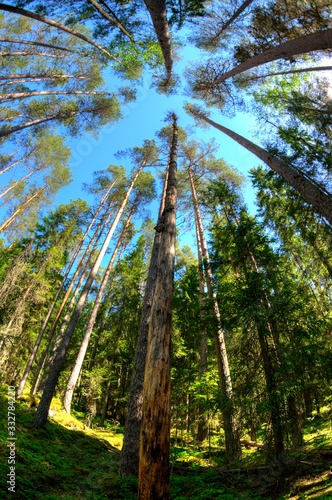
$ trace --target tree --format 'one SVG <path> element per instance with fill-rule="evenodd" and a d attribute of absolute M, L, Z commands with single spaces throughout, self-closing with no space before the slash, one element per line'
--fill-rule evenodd
<path fill-rule="evenodd" d="M 170 419 L 170 340 L 172 321 L 172 305 L 174 270 L 177 189 L 177 116 L 173 113 L 171 118 L 173 122 L 173 136 L 170 154 L 169 169 L 164 210 L 155 230 L 162 233 L 159 251 L 154 295 L 151 310 L 144 383 L 140 453 L 139 466 L 139 499 L 164 499 L 169 498 L 169 475 Z"/>
<path fill-rule="evenodd" d="M 317 212 L 324 217 L 332 224 L 332 200 L 331 195 L 324 190 L 301 171 L 283 162 L 258 146 L 234 132 L 214 122 L 200 112 L 191 107 L 187 108 L 191 114 L 215 127 L 219 130 L 225 133 L 266 163 L 271 168 L 280 175 L 294 187 L 313 208 Z"/>

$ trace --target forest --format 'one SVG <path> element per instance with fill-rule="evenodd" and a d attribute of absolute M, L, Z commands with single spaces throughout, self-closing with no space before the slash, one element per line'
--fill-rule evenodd
<path fill-rule="evenodd" d="M 332 498 L 332 0 L 32 0 L 0 1 L 0 421 L 0 498 L 26 500 L 188 500 L 292 500 Z"/>

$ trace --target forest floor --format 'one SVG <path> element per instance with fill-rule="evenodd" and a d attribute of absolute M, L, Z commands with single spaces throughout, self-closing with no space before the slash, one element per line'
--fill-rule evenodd
<path fill-rule="evenodd" d="M 0 392 L 0 498 L 31 500 L 99 500 L 106 498 L 116 500 L 137 500 L 137 479 L 119 477 L 118 470 L 123 428 L 109 425 L 105 428 L 87 428 L 83 422 L 84 415 L 73 412 L 74 416 L 65 413 L 60 402 L 54 398 L 51 409 L 53 415 L 43 430 L 36 430 L 33 426 L 36 398 L 25 396 L 25 401 L 17 401 L 15 415 L 16 419 L 15 464 L 16 485 L 14 494 L 8 491 L 7 476 L 9 472 L 8 458 L 9 454 L 7 426 L 7 389 Z M 172 438 L 171 465 L 171 500 L 178 500 L 287 500 L 317 499 L 332 500 L 332 444 L 331 421 L 327 412 L 322 411 L 320 416 L 309 419 L 304 429 L 305 445 L 296 452 L 289 452 L 286 457 L 286 468 L 281 470 L 277 463 L 266 464 L 263 448 L 243 440 L 244 457 L 242 461 L 230 465 L 225 462 L 220 435 L 213 436 L 204 447 L 198 447 L 187 432 Z"/>

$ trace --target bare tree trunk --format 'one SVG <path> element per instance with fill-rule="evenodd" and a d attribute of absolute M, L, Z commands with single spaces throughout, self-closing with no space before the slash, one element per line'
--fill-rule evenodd
<path fill-rule="evenodd" d="M 97 315 L 113 266 L 118 252 L 128 228 L 139 199 L 139 194 L 133 204 L 131 210 L 114 250 L 111 258 L 107 267 L 100 287 L 87 325 L 84 334 L 80 348 L 73 368 L 67 384 L 63 402 L 66 412 L 71 413 L 71 405 L 74 392 L 78 377 L 82 367 L 90 339 Z"/>
<path fill-rule="evenodd" d="M 219 125 L 202 114 L 198 113 L 197 116 L 235 140 L 236 141 L 267 164 L 272 169 L 286 180 L 295 190 L 299 192 L 307 203 L 309 203 L 318 214 L 324 217 L 332 224 L 332 195 L 325 190 L 311 179 L 304 173 L 300 170 L 286 164 L 279 159 L 245 138 L 223 126 Z"/>
<path fill-rule="evenodd" d="M 200 214 L 196 191 L 192 177 L 191 170 L 189 170 L 194 206 L 199 227 L 200 236 L 208 293 L 212 303 L 212 312 L 217 321 L 218 327 L 218 332 L 215 338 L 215 344 L 217 359 L 220 388 L 223 399 L 222 411 L 224 423 L 226 454 L 231 460 L 238 460 L 242 457 L 241 448 L 234 408 L 233 403 L 233 394 L 232 385 L 224 336 L 220 323 L 220 314 L 216 294 L 214 290 L 214 285 L 207 246 L 206 243 L 203 226 Z"/>
<path fill-rule="evenodd" d="M 15 7 L 2 3 L 0 3 L 0 9 L 14 14 L 18 14 L 38 21 L 49 25 L 72 35 L 92 45 L 100 51 L 104 53 L 114 60 L 121 64 L 121 62 L 113 56 L 110 53 L 95 42 L 84 35 L 76 31 L 71 29 L 64 25 L 33 12 L 23 9 Z"/>
<path fill-rule="evenodd" d="M 280 59 L 311 52 L 328 50 L 332 48 L 332 29 L 328 29 L 326 30 L 306 35 L 290 40 L 254 56 L 217 78 L 210 84 L 203 87 L 205 88 L 210 88 L 224 81 L 249 69 Z"/>
<path fill-rule="evenodd" d="M 20 397 L 23 391 L 33 363 L 38 351 L 42 338 L 44 334 L 50 318 L 55 308 L 58 299 L 63 288 L 65 284 L 69 274 L 78 254 L 82 247 L 85 240 L 95 221 L 97 216 L 104 205 L 106 201 L 108 195 L 114 184 L 110 188 L 102 199 L 100 204 L 94 216 L 91 221 L 74 253 L 66 271 L 65 274 L 47 314 L 43 324 L 41 328 L 33 349 L 30 356 L 24 373 L 16 393 L 16 397 Z"/>
<path fill-rule="evenodd" d="M 153 24 L 163 56 L 166 70 L 167 74 L 167 79 L 169 82 L 172 76 L 173 63 L 173 59 L 169 28 L 167 20 L 166 4 L 166 0 L 143 0 L 148 10 L 152 20 Z"/>
<path fill-rule="evenodd" d="M 246 81 L 256 80 L 264 78 L 270 78 L 268 77 L 283 75 L 301 73 L 312 72 L 321 71 L 332 70 L 332 66 L 317 66 L 315 67 L 309 67 L 305 68 L 288 70 L 288 71 L 273 72 L 263 75 L 258 75 L 250 77 L 248 77 Z"/>
<path fill-rule="evenodd" d="M 53 45 L 45 43 L 33 41 L 24 40 L 16 39 L 11 39 L 3 37 L 0 37 L 0 42 L 28 45 L 37 46 L 54 49 L 60 50 L 62 51 L 75 53 L 75 51 L 73 51 L 67 48 Z"/>
<path fill-rule="evenodd" d="M 161 237 L 161 233 L 156 230 L 150 260 L 150 264 L 146 284 L 139 329 L 129 396 L 123 443 L 120 462 L 119 474 L 125 476 L 133 475 L 138 477 L 139 467 L 139 449 L 142 415 L 143 393 L 145 367 L 148 337 L 150 321 L 151 309 L 154 295 L 157 270 L 158 256 Z M 168 178 L 169 166 L 168 162 L 161 200 L 157 224 L 161 217 L 165 206 L 166 191 Z"/>
<path fill-rule="evenodd" d="M 170 495 L 169 484 L 170 418 L 170 353 L 172 318 L 174 269 L 176 226 L 177 184 L 177 118 L 173 112 L 173 136 L 171 150 L 165 208 L 156 230 L 161 232 L 161 241 L 159 250 L 155 291 L 152 305 L 145 370 L 145 378 L 143 394 L 143 404 L 139 468 L 139 479 L 138 500 L 168 500 Z"/>
<path fill-rule="evenodd" d="M 57 382 L 60 374 L 68 347 L 84 305 L 91 287 L 94 281 L 104 256 L 130 195 L 136 181 L 145 163 L 143 163 L 137 171 L 133 179 L 110 229 L 86 282 L 83 288 L 64 335 L 60 346 L 55 357 L 52 369 L 47 380 L 45 388 L 35 416 L 34 425 L 37 429 L 42 427 L 46 424 L 49 409 Z"/>

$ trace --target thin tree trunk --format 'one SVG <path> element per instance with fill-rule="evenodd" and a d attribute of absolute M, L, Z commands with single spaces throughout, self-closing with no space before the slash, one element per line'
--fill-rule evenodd
<path fill-rule="evenodd" d="M 40 52 L 22 51 L 9 51 L 7 52 L 0 52 L 0 57 L 18 57 L 36 55 L 43 57 L 48 57 L 52 58 L 61 59 L 68 57 L 67 55 L 60 55 L 45 53 Z"/>
<path fill-rule="evenodd" d="M 250 69 L 276 60 L 302 54 L 318 51 L 323 51 L 332 48 L 332 29 L 326 29 L 328 30 L 321 31 L 307 35 L 302 36 L 295 39 L 290 40 L 256 55 L 215 79 L 212 83 L 204 86 L 204 88 L 210 88 L 232 77 Z"/>
<path fill-rule="evenodd" d="M 55 90 L 57 91 L 37 91 L 19 92 L 15 93 L 3 94 L 0 97 L 0 102 L 2 101 L 3 103 L 11 101 L 18 99 L 38 96 L 53 95 L 104 95 L 111 96 L 120 95 L 116 93 L 103 92 L 89 91 L 83 91 L 71 90 L 61 91 Z"/>
<path fill-rule="evenodd" d="M 249 77 L 248 76 L 247 81 L 260 79 L 275 76 L 291 74 L 310 72 L 332 70 L 332 66 L 324 66 L 316 67 L 318 66 L 314 67 L 309 67 L 305 68 L 288 70 L 289 71 L 272 72 L 264 75 L 260 75 Z"/>
<path fill-rule="evenodd" d="M 0 175 L 12 168 L 18 164 L 22 161 L 26 160 L 28 158 L 39 151 L 39 149 L 36 149 L 32 151 L 32 152 L 27 155 L 23 157 L 17 161 L 1 170 L 0 171 Z"/>
<path fill-rule="evenodd" d="M 8 188 L 4 192 L 0 194 L 0 198 L 1 198 L 7 194 L 9 192 L 16 186 L 23 181 L 29 177 L 34 173 L 40 170 L 45 166 L 51 162 L 45 162 L 44 164 L 36 168 L 30 172 L 19 180 L 15 182 Z"/>
<path fill-rule="evenodd" d="M 76 298 L 78 294 L 96 248 L 112 212 L 108 213 L 106 211 L 93 236 L 90 241 L 88 246 L 84 253 L 71 281 L 68 288 L 71 291 L 78 275 L 85 262 L 85 266 L 80 277 L 68 306 L 60 328 L 55 340 L 49 360 L 49 366 L 51 366 L 55 356 L 56 352 L 59 347 L 71 313 L 74 307 Z M 38 365 L 36 377 L 34 383 L 33 382 L 32 394 L 36 394 L 47 357 L 59 318 L 67 300 L 69 293 L 66 293 L 61 303 L 59 310 L 50 330 L 46 343 L 46 347 L 42 354 Z M 94 241 L 94 245 L 86 262 L 85 261 L 93 243 Z M 45 383 L 40 385 L 44 387 Z"/>
<path fill-rule="evenodd" d="M 167 20 L 166 4 L 166 0 L 143 0 L 151 17 L 153 24 L 163 56 L 166 70 L 167 74 L 167 79 L 169 82 L 172 76 L 173 64 L 173 59 L 169 28 Z"/>
<path fill-rule="evenodd" d="M 88 278 L 83 288 L 64 335 L 60 346 L 55 357 L 52 370 L 48 377 L 42 397 L 35 416 L 34 425 L 37 429 L 42 427 L 46 424 L 49 409 L 57 382 L 61 371 L 66 353 L 77 323 L 81 314 L 90 289 L 94 281 L 102 261 L 114 232 L 129 198 L 130 194 L 141 171 L 145 165 L 145 161 L 137 171 L 126 194 L 113 223 L 108 233 L 101 249 Z"/>
<path fill-rule="evenodd" d="M 135 42 L 133 38 L 120 22 L 118 19 L 112 17 L 101 7 L 97 1 L 93 0 L 88 0 L 88 2 L 92 4 L 99 13 L 113 25 L 120 29 L 124 35 L 125 34 L 131 41 L 131 42 Z"/>
<path fill-rule="evenodd" d="M 118 252 L 124 238 L 137 205 L 139 197 L 138 194 L 133 204 L 131 210 L 114 250 L 111 258 L 107 267 L 100 287 L 94 303 L 90 318 L 86 327 L 82 341 L 76 360 L 67 384 L 63 402 L 66 412 L 71 413 L 71 405 L 74 392 L 78 377 L 82 367 L 90 339 L 97 315 L 105 290 Z"/>
<path fill-rule="evenodd" d="M 215 338 L 215 344 L 221 393 L 223 397 L 222 414 L 223 414 L 225 438 L 226 455 L 233 460 L 238 460 L 242 457 L 241 448 L 237 425 L 233 403 L 233 394 L 232 385 L 224 336 L 220 323 L 220 314 L 216 294 L 214 290 L 214 285 L 207 246 L 205 238 L 203 226 L 200 214 L 196 191 L 192 177 L 191 170 L 189 170 L 192 193 L 200 235 L 207 287 L 212 305 L 212 312 L 217 321 L 218 327 L 218 332 Z"/>
<path fill-rule="evenodd" d="M 202 255 L 202 247 L 196 211 L 194 209 L 196 236 L 198 260 L 199 291 L 200 295 L 200 309 L 201 331 L 200 365 L 200 371 L 202 375 L 207 372 L 207 346 L 206 323 L 205 307 L 204 288 L 203 264 Z M 199 417 L 197 435 L 198 442 L 203 442 L 207 437 L 208 430 L 207 423 L 207 417 L 203 416 L 204 410 L 204 406 L 199 403 Z"/>
<path fill-rule="evenodd" d="M 63 31 L 84 41 L 92 45 L 100 51 L 104 53 L 112 59 L 116 61 L 121 64 L 119 60 L 113 56 L 106 50 L 99 45 L 97 43 L 78 32 L 69 28 L 66 26 L 33 12 L 23 9 L 16 7 L 11 6 L 0 2 L 0 9 L 11 13 L 16 14 L 30 18 L 49 25 Z"/>
<path fill-rule="evenodd" d="M 72 78 L 79 79 L 84 79 L 84 80 L 88 79 L 86 76 L 80 75 L 54 74 L 50 73 L 33 74 L 29 73 L 23 74 L 12 74 L 4 75 L 0 76 L 0 81 L 5 80 L 25 79 L 23 80 L 29 79 L 34 81 L 38 81 L 51 79 L 51 80 Z M 7 85 L 10 83 L 4 83 L 0 85 Z M 14 82 L 9 82 L 12 83 Z"/>
<path fill-rule="evenodd" d="M 0 227 L 0 232 L 4 230 L 14 221 L 18 214 L 28 206 L 30 202 L 34 199 L 43 191 L 49 186 L 47 185 L 42 188 L 38 189 L 36 193 L 25 202 L 20 208 L 16 210 L 12 216 L 7 219 Z"/>
<path fill-rule="evenodd" d="M 0 130 L 0 138 L 11 134 L 15 132 L 20 131 L 26 128 L 43 123 L 57 119 L 68 118 L 85 112 L 89 112 L 96 111 L 95 108 L 89 108 L 81 110 L 74 111 L 67 113 L 59 113 L 43 118 L 36 119 L 13 127 Z"/>
<path fill-rule="evenodd" d="M 119 474 L 125 476 L 133 475 L 138 477 L 139 467 L 139 450 L 142 415 L 143 393 L 145 367 L 148 337 L 150 321 L 151 309 L 154 295 L 157 270 L 158 257 L 161 237 L 161 232 L 155 231 L 154 241 L 151 253 L 150 264 L 147 278 L 139 328 L 130 389 L 129 394 L 123 444 L 120 461 Z M 168 163 L 158 217 L 157 226 L 164 210 L 169 168 L 169 161 Z"/>
<path fill-rule="evenodd" d="M 161 239 L 158 258 L 155 292 L 151 309 L 151 314 L 145 370 L 145 379 L 143 393 L 143 405 L 140 450 L 138 500 L 168 500 L 170 495 L 169 484 L 170 418 L 170 353 L 172 318 L 176 221 L 177 187 L 177 118 L 173 112 L 173 135 L 171 149 L 165 207 L 157 229 L 161 234 Z"/>
<path fill-rule="evenodd" d="M 105 397 L 102 409 L 101 419 L 100 422 L 100 426 L 103 427 L 104 425 L 105 420 L 107 412 L 108 404 L 109 400 L 109 396 L 111 385 L 111 383 L 112 379 L 110 378 L 107 383 L 105 394 Z"/>
<path fill-rule="evenodd" d="M 223 24 L 221 28 L 218 32 L 211 40 L 212 43 L 219 38 L 220 35 L 238 18 L 242 13 L 254 0 L 245 0 L 229 19 Z"/>
<path fill-rule="evenodd" d="M 73 51 L 67 48 L 53 45 L 40 42 L 31 41 L 16 39 L 11 39 L 3 37 L 0 37 L 0 42 L 28 45 L 39 46 L 47 48 L 55 49 L 67 52 L 75 53 L 75 51 Z"/>
<path fill-rule="evenodd" d="M 245 138 L 227 128 L 220 125 L 199 113 L 197 116 L 235 140 L 240 144 L 267 164 L 272 169 L 286 180 L 295 190 L 299 192 L 307 203 L 309 203 L 318 214 L 324 217 L 332 224 L 332 194 L 328 195 L 326 191 L 321 188 L 312 180 L 299 170 L 283 162 L 279 159 Z"/>
<path fill-rule="evenodd" d="M 23 391 L 28 377 L 33 363 L 38 351 L 42 338 L 44 334 L 50 318 L 54 310 L 59 297 L 62 290 L 67 280 L 69 274 L 78 254 L 82 247 L 85 240 L 95 221 L 98 214 L 102 208 L 106 201 L 108 195 L 114 184 L 110 188 L 102 199 L 97 211 L 91 221 L 82 238 L 74 253 L 65 273 L 65 274 L 46 316 L 37 338 L 33 349 L 30 356 L 24 373 L 20 383 L 17 389 L 16 397 L 20 397 Z"/>

